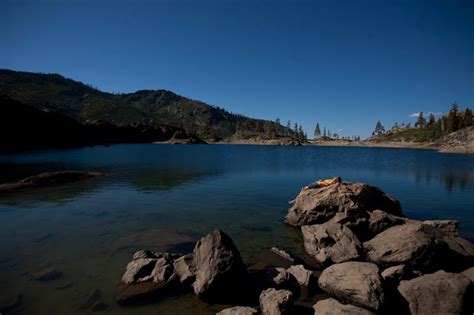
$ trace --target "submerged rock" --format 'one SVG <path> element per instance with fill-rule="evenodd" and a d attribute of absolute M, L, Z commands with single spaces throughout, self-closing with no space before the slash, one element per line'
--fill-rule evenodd
<path fill-rule="evenodd" d="M 49 266 L 38 271 L 33 274 L 33 279 L 39 281 L 45 282 L 48 281 L 52 281 L 58 279 L 62 276 L 62 272 L 57 270 L 56 268 Z"/>
<path fill-rule="evenodd" d="M 193 284 L 194 292 L 202 299 L 207 301 L 224 300 L 231 300 L 236 298 L 244 292 L 243 288 L 245 287 L 247 279 L 247 272 L 246 267 L 242 261 L 240 254 L 230 237 L 220 230 L 215 230 L 198 241 L 193 252 L 196 278 Z"/>
<path fill-rule="evenodd" d="M 253 315 L 258 313 L 259 312 L 255 309 L 250 307 L 242 306 L 234 306 L 236 307 L 227 308 L 215 314 L 218 315 Z"/>
<path fill-rule="evenodd" d="M 285 290 L 276 290 L 271 288 L 266 290 L 261 293 L 259 299 L 261 311 L 263 315 L 270 315 L 291 314 L 291 309 L 293 305 L 293 295 L 291 291 Z"/>
<path fill-rule="evenodd" d="M 376 311 L 382 306 L 384 299 L 384 295 L 382 287 L 382 281 L 379 275 L 379 269 L 375 264 L 364 262 L 345 262 L 330 266 L 323 271 L 318 281 L 320 288 L 326 292 L 342 301 L 371 310 Z"/>
<path fill-rule="evenodd" d="M 313 306 L 316 315 L 375 315 L 375 313 L 366 309 L 358 307 L 348 304 L 343 304 L 332 298 L 319 301 Z"/>
<path fill-rule="evenodd" d="M 426 275 L 407 281 L 401 281 L 398 290 L 408 303 L 411 314 L 468 314 L 468 304 L 472 298 L 472 292 L 470 286 L 471 282 L 467 277 L 461 274 L 447 273 L 443 271 L 439 271 L 435 273 Z"/>
<path fill-rule="evenodd" d="M 332 263 L 338 263 L 351 260 L 356 260 L 360 258 L 362 253 L 362 246 L 358 239 L 350 229 L 338 223 L 330 222 L 322 224 L 308 225 L 301 228 L 303 236 L 305 251 L 311 256 L 323 264 L 328 265 Z"/>
<path fill-rule="evenodd" d="M 20 306 L 22 301 L 22 295 L 18 293 L 7 292 L 6 294 L 4 293 L 3 292 L 0 296 L 0 313 L 5 313 Z"/>
<path fill-rule="evenodd" d="M 270 250 L 273 254 L 277 256 L 283 260 L 290 266 L 295 263 L 295 260 L 290 254 L 283 250 L 276 247 L 272 247 Z"/>
<path fill-rule="evenodd" d="M 360 212 L 371 211 L 378 209 L 382 209 L 387 213 L 399 216 L 402 214 L 400 204 L 396 199 L 384 193 L 378 188 L 361 183 L 342 182 L 326 187 L 304 191 L 299 194 L 294 205 L 290 208 L 285 220 L 286 223 L 295 226 L 301 226 L 326 222 L 340 212 L 344 212 L 351 217 L 357 217 Z"/>
<path fill-rule="evenodd" d="M 74 171 L 58 171 L 54 172 L 47 172 L 43 173 L 20 180 L 16 182 L 0 184 L 0 192 L 11 191 L 17 190 L 34 188 L 47 186 L 52 185 L 63 184 L 82 180 L 87 179 L 93 177 L 102 176 L 105 174 L 98 172 Z"/>

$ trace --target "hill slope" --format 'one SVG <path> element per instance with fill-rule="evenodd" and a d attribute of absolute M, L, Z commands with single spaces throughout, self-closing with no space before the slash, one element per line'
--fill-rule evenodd
<path fill-rule="evenodd" d="M 168 125 L 183 128 L 188 132 L 204 138 L 227 138 L 236 134 L 263 133 L 270 129 L 275 130 L 277 134 L 292 134 L 286 128 L 274 122 L 249 118 L 241 115 L 236 115 L 217 107 L 211 106 L 202 102 L 186 98 L 165 90 L 143 90 L 132 93 L 122 94 L 115 94 L 103 92 L 88 85 L 69 79 L 57 74 L 44 74 L 4 70 L 0 70 L 0 93 L 40 109 L 54 110 L 82 122 L 100 120 L 119 125 L 139 123 L 153 126 Z"/>
<path fill-rule="evenodd" d="M 118 126 L 107 123 L 82 124 L 73 119 L 57 112 L 51 112 L 40 110 L 29 105 L 13 100 L 7 96 L 0 95 L 0 151 L 52 148 L 72 147 L 98 144 L 121 143 L 125 142 L 132 143 L 178 140 L 188 143 L 200 143 L 198 139 L 188 136 L 183 129 L 168 126 L 152 127 L 144 125 L 128 125 Z"/>

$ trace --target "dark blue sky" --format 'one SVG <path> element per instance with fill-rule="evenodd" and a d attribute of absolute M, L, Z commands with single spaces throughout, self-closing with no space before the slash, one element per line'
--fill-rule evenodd
<path fill-rule="evenodd" d="M 140 89 L 167 89 L 188 97 L 223 107 L 231 111 L 255 117 L 302 123 L 311 136 L 316 122 L 344 135 L 360 134 L 366 136 L 372 131 L 378 118 L 388 128 L 396 121 L 407 122 L 415 120 L 407 116 L 418 111 L 447 112 L 453 99 L 462 107 L 474 107 L 474 1 L 441 0 L 417 1 L 229 1 L 158 1 L 0 0 L 0 68 L 40 72 L 56 72 L 112 92 L 128 92 Z"/>

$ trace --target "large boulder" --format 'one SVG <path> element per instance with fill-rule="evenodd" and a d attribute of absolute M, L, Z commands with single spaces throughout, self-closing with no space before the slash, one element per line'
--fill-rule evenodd
<path fill-rule="evenodd" d="M 457 230 L 453 228 L 452 221 L 422 221 L 407 220 L 406 224 L 394 226 L 377 235 L 372 239 L 363 244 L 366 251 L 367 259 L 383 267 L 387 267 L 404 264 L 408 266 L 412 270 L 433 271 L 441 269 L 459 272 L 474 264 L 474 245 L 468 241 L 462 238 L 457 236 Z"/>
<path fill-rule="evenodd" d="M 343 304 L 335 299 L 331 298 L 319 301 L 313 306 L 315 311 L 315 315 L 375 315 L 375 313 L 366 309 L 358 307 L 348 304 Z"/>
<path fill-rule="evenodd" d="M 208 301 L 223 301 L 233 300 L 244 292 L 247 278 L 247 270 L 241 258 L 240 254 L 230 237 L 220 230 L 215 230 L 198 241 L 193 252 L 195 272 L 195 280 L 193 284 L 194 292 L 202 299 Z"/>
<path fill-rule="evenodd" d="M 175 272 L 179 278 L 180 282 L 185 286 L 190 285 L 194 282 L 195 278 L 195 272 L 196 272 L 194 264 L 194 258 L 192 254 L 188 254 L 181 257 L 180 257 L 174 261 L 173 265 Z"/>
<path fill-rule="evenodd" d="M 319 224 L 302 226 L 301 228 L 303 236 L 305 251 L 314 258 L 324 265 L 359 259 L 363 253 L 362 246 L 357 237 L 348 227 L 330 221 L 323 224 Z"/>
<path fill-rule="evenodd" d="M 343 182 L 322 188 L 303 191 L 299 194 L 294 205 L 290 208 L 285 220 L 286 223 L 295 226 L 301 226 L 326 222 L 333 217 L 339 212 L 344 212 L 351 216 L 357 217 L 361 212 L 372 211 L 376 209 L 381 209 L 388 213 L 399 216 L 402 214 L 400 204 L 396 199 L 382 192 L 379 188 L 360 183 Z"/>
<path fill-rule="evenodd" d="M 472 298 L 470 284 L 470 280 L 465 276 L 461 274 L 447 273 L 443 271 L 439 271 L 435 273 L 426 275 L 407 281 L 401 281 L 398 290 L 408 303 L 411 314 L 468 314 L 470 310 L 468 304 Z"/>
<path fill-rule="evenodd" d="M 261 311 L 263 315 L 270 315 L 291 314 L 291 309 L 293 305 L 293 295 L 291 291 L 285 290 L 276 290 L 271 288 L 266 290 L 261 293 L 259 299 Z"/>
<path fill-rule="evenodd" d="M 387 267 L 404 264 L 412 266 L 415 269 L 430 265 L 434 257 L 436 246 L 432 229 L 420 223 L 412 222 L 406 224 L 392 227 L 384 231 L 363 244 L 367 255 L 368 260 L 383 267 Z"/>
<path fill-rule="evenodd" d="M 384 293 L 382 287 L 382 281 L 379 275 L 379 269 L 375 264 L 364 262 L 345 262 L 330 266 L 323 271 L 318 281 L 320 288 L 326 292 L 342 301 L 374 311 L 378 311 L 382 305 L 384 300 Z"/>

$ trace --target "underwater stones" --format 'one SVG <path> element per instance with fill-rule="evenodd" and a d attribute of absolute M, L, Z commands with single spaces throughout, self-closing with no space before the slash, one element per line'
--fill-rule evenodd
<path fill-rule="evenodd" d="M 62 272 L 51 266 L 49 266 L 37 271 L 32 275 L 34 280 L 42 282 L 52 281 L 58 279 L 62 276 Z"/>
<path fill-rule="evenodd" d="M 362 308 L 349 304 L 344 304 L 333 298 L 323 300 L 319 301 L 313 306 L 316 315 L 375 315 L 375 313 L 366 309 Z"/>
<path fill-rule="evenodd" d="M 235 307 L 227 308 L 215 314 L 218 315 L 253 315 L 258 313 L 259 312 L 255 309 L 250 307 L 244 306 L 233 306 Z"/>

